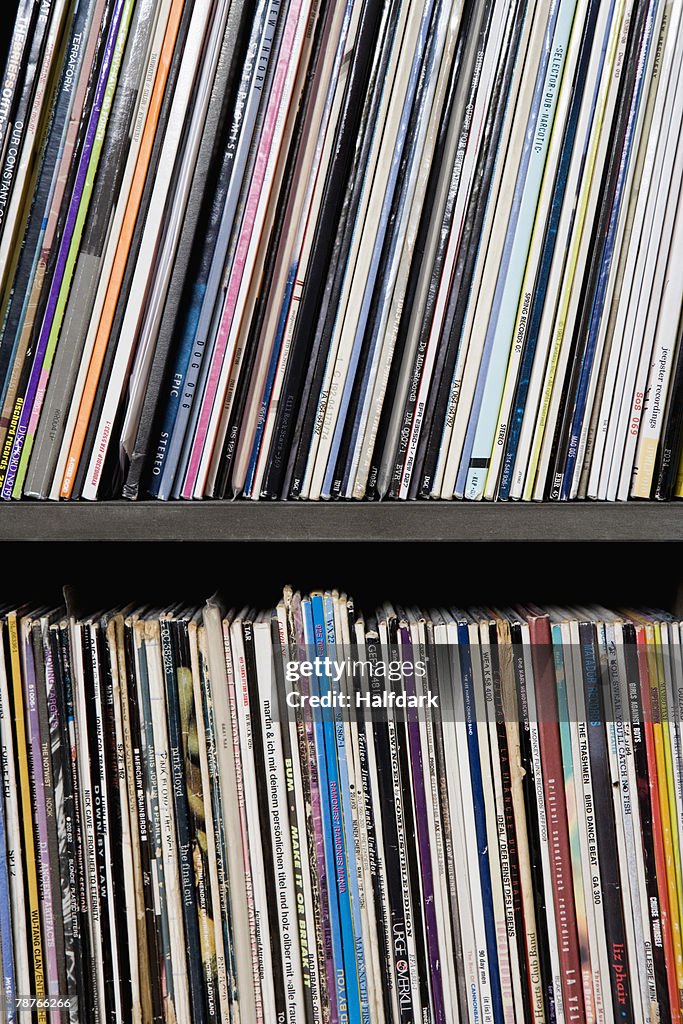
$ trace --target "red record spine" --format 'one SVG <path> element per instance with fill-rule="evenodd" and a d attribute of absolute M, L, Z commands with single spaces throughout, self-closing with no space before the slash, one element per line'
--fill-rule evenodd
<path fill-rule="evenodd" d="M 553 881 L 553 897 L 557 927 L 558 950 L 562 979 L 562 992 L 566 1024 L 582 1024 L 585 1020 L 581 967 L 575 906 L 573 894 L 573 883 L 556 690 L 549 620 L 547 615 L 530 613 L 528 617 L 531 640 L 541 759 L 543 767 L 543 782 L 550 853 L 550 864 Z"/>

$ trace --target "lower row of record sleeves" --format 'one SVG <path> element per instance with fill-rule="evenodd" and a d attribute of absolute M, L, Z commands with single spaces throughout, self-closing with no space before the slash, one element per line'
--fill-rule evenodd
<path fill-rule="evenodd" d="M 680 1024 L 683 1011 L 683 760 L 683 623 L 664 612 L 548 607 L 403 610 L 386 604 L 365 618 L 346 595 L 319 591 L 304 597 L 287 588 L 275 610 L 228 612 L 215 597 L 203 607 L 128 608 L 82 617 L 61 608 L 4 608 L 0 622 L 0 735 L 3 781 L 0 809 L 0 932 L 3 1021 L 267 1024 L 536 1024 L 560 1022 Z"/>
<path fill-rule="evenodd" d="M 0 89 L 0 498 L 153 498 L 567 500 L 683 497 L 683 5 L 680 0 L 197 0 L 20 0 Z"/>

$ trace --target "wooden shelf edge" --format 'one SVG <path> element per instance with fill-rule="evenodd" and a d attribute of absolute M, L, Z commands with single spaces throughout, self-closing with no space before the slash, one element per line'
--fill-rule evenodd
<path fill-rule="evenodd" d="M 16 502 L 0 509 L 0 541 L 249 541 L 335 541 L 358 542 L 404 541 L 479 542 L 533 541 L 658 542 L 683 540 L 683 503 L 475 503 L 453 502 L 369 503 L 206 502 L 191 503 L 115 502 L 54 504 Z"/>

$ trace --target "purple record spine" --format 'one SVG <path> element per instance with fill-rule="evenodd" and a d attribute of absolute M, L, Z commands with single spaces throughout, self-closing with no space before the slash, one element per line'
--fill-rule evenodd
<path fill-rule="evenodd" d="M 309 705 L 306 703 L 303 713 L 303 720 L 307 749 L 311 807 L 311 824 L 313 833 L 315 860 L 319 882 L 321 922 L 325 955 L 324 972 L 326 978 L 329 1004 L 329 1024 L 339 1024 L 336 996 L 336 979 L 332 948 L 332 927 L 329 910 L 329 882 L 325 869 L 325 849 L 321 805 L 321 800 L 317 762 L 314 726 Z M 298 613 L 295 620 L 300 657 L 302 661 L 308 658 L 302 617 Z M 300 684 L 302 694 L 310 695 L 310 689 L 307 681 L 302 676 Z"/>
<path fill-rule="evenodd" d="M 33 789 L 34 821 L 36 841 L 37 868 L 42 916 L 42 935 L 47 995 L 60 996 L 59 988 L 60 984 L 54 922 L 54 913 L 49 849 L 46 798 L 42 765 L 41 735 L 38 702 L 38 693 L 31 631 L 29 623 L 23 638 L 25 656 L 24 661 L 25 671 L 24 684 L 26 705 L 30 776 Z"/>
<path fill-rule="evenodd" d="M 124 8 L 126 0 L 117 0 L 110 27 L 85 140 L 60 246 L 26 392 L 19 419 L 2 489 L 2 499 L 10 500 L 37 391 L 39 386 L 46 387 L 46 382 L 43 378 L 43 363 L 54 319 L 85 184 L 102 108 Z"/>
<path fill-rule="evenodd" d="M 407 716 L 412 780 L 423 894 L 422 900 L 430 965 L 430 985 L 436 1024 L 446 1024 L 442 982 L 441 962 L 439 950 L 429 832 L 418 712 L 416 707 L 407 707 Z M 401 646 L 407 655 L 404 659 L 404 686 L 407 699 L 415 698 L 416 691 L 413 662 L 413 647 L 408 624 L 400 626 Z"/>

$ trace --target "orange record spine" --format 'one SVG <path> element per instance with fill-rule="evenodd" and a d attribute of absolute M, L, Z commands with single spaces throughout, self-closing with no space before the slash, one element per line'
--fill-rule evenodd
<path fill-rule="evenodd" d="M 126 266 L 128 256 L 145 185 L 159 117 L 184 5 L 183 0 L 174 0 L 171 9 L 137 161 L 105 298 L 72 437 L 60 490 L 60 498 L 70 498 L 97 389 Z"/>

